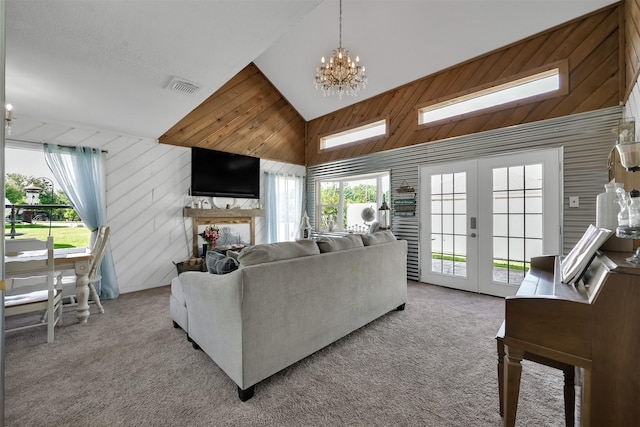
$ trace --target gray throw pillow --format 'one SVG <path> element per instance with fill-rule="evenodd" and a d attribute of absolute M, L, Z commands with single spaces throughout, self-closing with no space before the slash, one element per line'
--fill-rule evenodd
<path fill-rule="evenodd" d="M 386 230 L 384 231 L 379 231 L 372 234 L 368 234 L 362 235 L 362 240 L 365 246 L 369 246 L 379 244 L 390 242 L 397 240 L 396 238 L 390 230 Z"/>
<path fill-rule="evenodd" d="M 226 274 L 238 269 L 238 261 L 231 257 L 228 257 L 221 253 L 213 251 L 208 251 L 206 257 L 206 263 L 209 273 L 214 274 Z"/>
<path fill-rule="evenodd" d="M 363 241 L 361 235 L 348 234 L 348 235 L 341 237 L 331 237 L 323 236 L 318 238 L 317 243 L 321 253 L 331 252 L 359 247 L 363 247 Z"/>
<path fill-rule="evenodd" d="M 268 244 L 264 244 L 247 247 L 241 251 L 238 260 L 242 267 L 276 261 L 289 259 L 306 256 L 316 255 L 320 253 L 317 244 L 312 240 L 302 240 L 295 242 L 283 242 Z"/>

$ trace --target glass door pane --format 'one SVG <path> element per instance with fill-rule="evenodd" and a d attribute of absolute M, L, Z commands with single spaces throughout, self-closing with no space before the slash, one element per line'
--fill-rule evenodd
<path fill-rule="evenodd" d="M 561 169 L 562 149 L 557 148 L 478 159 L 478 177 L 479 245 L 484 249 L 479 253 L 479 292 L 500 296 L 514 295 L 530 268 L 531 259 L 538 256 L 559 254 L 561 238 L 561 205 L 560 190 L 562 186 Z"/>
<path fill-rule="evenodd" d="M 493 265 L 492 274 L 494 282 L 519 285 L 529 269 L 531 258 L 542 254 L 542 163 L 522 165 L 492 168 L 493 182 L 492 200 L 493 212 Z"/>
<path fill-rule="evenodd" d="M 422 230 L 421 237 L 421 281 L 460 289 L 477 291 L 477 275 L 473 274 L 477 269 L 477 239 L 471 229 L 471 219 L 475 216 L 476 192 L 474 183 L 477 161 L 470 161 L 436 166 L 425 166 L 420 170 L 421 180 L 420 213 Z"/>
<path fill-rule="evenodd" d="M 466 236 L 467 232 L 466 225 L 467 221 L 466 208 L 466 172 L 458 173 L 436 174 L 431 175 L 431 235 L 434 242 L 432 246 L 431 255 L 432 260 L 431 271 L 435 273 L 465 277 L 467 276 L 466 262 L 467 248 Z"/>

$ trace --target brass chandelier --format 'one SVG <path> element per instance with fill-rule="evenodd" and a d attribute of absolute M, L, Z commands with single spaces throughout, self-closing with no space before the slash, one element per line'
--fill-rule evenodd
<path fill-rule="evenodd" d="M 342 47 L 342 0 L 340 0 L 339 5 L 340 9 L 339 20 L 339 46 L 334 52 L 327 64 L 323 55 L 321 59 L 321 64 L 319 68 L 316 68 L 316 73 L 314 81 L 316 89 L 321 89 L 324 96 L 337 94 L 340 100 L 343 94 L 356 96 L 359 90 L 366 87 L 367 79 L 365 67 L 360 65 L 358 55 L 353 62 L 348 51 Z"/>

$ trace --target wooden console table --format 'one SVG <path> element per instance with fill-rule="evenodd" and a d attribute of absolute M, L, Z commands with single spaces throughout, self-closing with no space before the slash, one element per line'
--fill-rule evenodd
<path fill-rule="evenodd" d="M 183 217 L 191 217 L 193 221 L 193 240 L 192 247 L 194 256 L 198 257 L 198 225 L 221 224 L 248 224 L 250 227 L 250 241 L 251 245 L 255 245 L 255 218 L 264 216 L 264 209 L 208 209 L 184 208 Z"/>

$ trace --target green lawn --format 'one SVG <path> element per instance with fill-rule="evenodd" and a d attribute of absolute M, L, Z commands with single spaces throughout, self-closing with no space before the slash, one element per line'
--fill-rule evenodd
<path fill-rule="evenodd" d="M 53 224 L 51 228 L 51 234 L 54 238 L 54 247 L 58 249 L 61 248 L 88 247 L 90 242 L 90 232 L 85 226 L 75 226 L 60 224 Z M 16 232 L 25 233 L 18 238 L 36 238 L 42 240 L 46 240 L 49 235 L 49 224 L 15 224 Z M 9 234 L 11 229 L 10 224 L 5 224 L 5 235 Z"/>
<path fill-rule="evenodd" d="M 494 259 L 493 266 L 499 268 L 509 268 L 515 270 L 527 271 L 530 267 L 528 262 L 523 262 L 513 261 L 509 262 L 501 260 Z M 462 262 L 466 262 L 466 257 L 462 256 L 444 255 L 433 253 L 432 255 L 432 259 L 440 259 L 449 261 Z"/>

